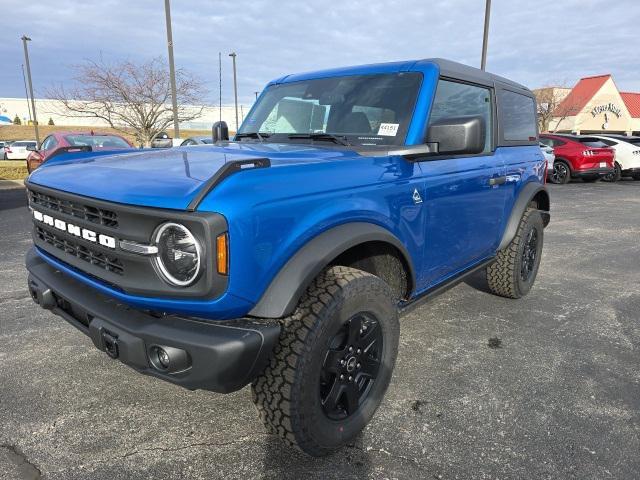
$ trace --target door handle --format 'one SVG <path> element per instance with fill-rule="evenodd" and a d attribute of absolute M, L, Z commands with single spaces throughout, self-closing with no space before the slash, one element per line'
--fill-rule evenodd
<path fill-rule="evenodd" d="M 501 176 L 499 177 L 494 177 L 489 179 L 489 185 L 494 186 L 505 184 L 507 180 L 507 177 L 505 176 Z"/>

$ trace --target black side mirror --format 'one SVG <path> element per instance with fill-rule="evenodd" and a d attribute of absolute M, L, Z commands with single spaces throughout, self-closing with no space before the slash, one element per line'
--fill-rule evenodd
<path fill-rule="evenodd" d="M 433 123 L 429 126 L 427 137 L 427 142 L 437 144 L 437 152 L 440 154 L 446 153 L 455 154 L 475 154 L 480 153 L 484 150 L 486 129 L 484 118 L 480 116 L 462 116 L 441 119 Z"/>
<path fill-rule="evenodd" d="M 222 121 L 218 121 L 213 124 L 212 129 L 212 139 L 214 143 L 221 141 L 229 141 L 229 131 L 226 122 Z"/>

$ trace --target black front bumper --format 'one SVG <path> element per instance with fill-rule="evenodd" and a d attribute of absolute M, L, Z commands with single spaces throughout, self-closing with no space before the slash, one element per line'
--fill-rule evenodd
<path fill-rule="evenodd" d="M 588 177 L 586 178 L 598 176 L 603 177 L 614 172 L 614 168 L 596 168 L 598 169 L 576 170 L 573 172 L 572 176 L 577 178 Z"/>
<path fill-rule="evenodd" d="M 267 364 L 281 328 L 277 322 L 257 321 L 246 319 L 213 322 L 167 315 L 160 316 L 133 309 L 101 294 L 50 266 L 32 248 L 27 254 L 26 265 L 29 272 L 28 287 L 34 302 L 60 316 L 90 337 L 96 347 L 140 372 L 174 383 L 189 389 L 201 389 L 224 393 L 238 390 L 253 380 Z M 158 348 L 162 348 L 170 357 L 169 368 L 162 368 L 162 364 L 157 361 Z"/>

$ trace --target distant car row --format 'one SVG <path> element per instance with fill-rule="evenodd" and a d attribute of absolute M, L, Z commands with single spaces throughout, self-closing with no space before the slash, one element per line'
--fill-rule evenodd
<path fill-rule="evenodd" d="M 4 160 L 21 160 L 26 159 L 28 173 L 38 168 L 41 164 L 59 154 L 85 151 L 116 150 L 136 148 L 128 140 L 121 136 L 109 133 L 73 131 L 62 131 L 49 134 L 38 147 L 36 140 L 0 141 L 0 153 Z M 153 148 L 166 148 L 174 146 L 190 146 L 210 144 L 214 142 L 210 136 L 196 136 L 185 139 L 171 139 L 165 134 L 155 139 L 152 143 Z"/>
<path fill-rule="evenodd" d="M 540 135 L 540 147 L 547 161 L 547 175 L 550 182 L 558 184 L 568 183 L 572 179 L 579 178 L 586 182 L 591 182 L 601 179 L 605 181 L 615 182 L 626 176 L 640 181 L 640 137 L 632 137 L 620 135 L 576 135 L 553 133 L 544 133 Z M 39 147 L 34 140 L 23 140 L 11 142 L 0 141 L 0 152 L 5 160 L 26 159 L 29 173 L 51 158 L 62 153 L 86 151 L 127 149 L 134 148 L 132 144 L 122 136 L 106 133 L 69 131 L 52 133 L 45 138 Z M 172 139 L 164 132 L 152 142 L 152 148 L 165 148 L 213 144 L 212 136 L 195 136 L 184 139 Z"/>
<path fill-rule="evenodd" d="M 28 148 L 36 146 L 36 141 L 26 140 L 22 140 L 18 141 L 0 141 L 0 152 L 2 155 L 3 160 L 12 160 L 25 159 L 29 153 Z"/>
<path fill-rule="evenodd" d="M 553 149 L 555 157 L 553 164 L 548 166 L 548 178 L 551 183 L 564 184 L 575 178 L 579 178 L 586 182 L 591 182 L 601 179 L 605 181 L 614 182 L 619 180 L 623 177 L 630 177 L 636 180 L 640 180 L 640 137 L 632 137 L 620 135 L 576 135 L 555 133 L 551 134 L 540 134 L 540 143 Z"/>

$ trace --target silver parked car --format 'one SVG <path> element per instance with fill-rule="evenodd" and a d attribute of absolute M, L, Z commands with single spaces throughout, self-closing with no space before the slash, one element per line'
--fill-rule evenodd
<path fill-rule="evenodd" d="M 539 143 L 539 146 L 544 156 L 547 163 L 547 175 L 551 175 L 554 170 L 554 166 L 555 156 L 554 151 L 552 147 L 543 143 Z"/>
<path fill-rule="evenodd" d="M 200 145 L 213 144 L 213 140 L 211 136 L 194 136 L 186 139 L 179 145 L 182 146 L 189 146 Z"/>

